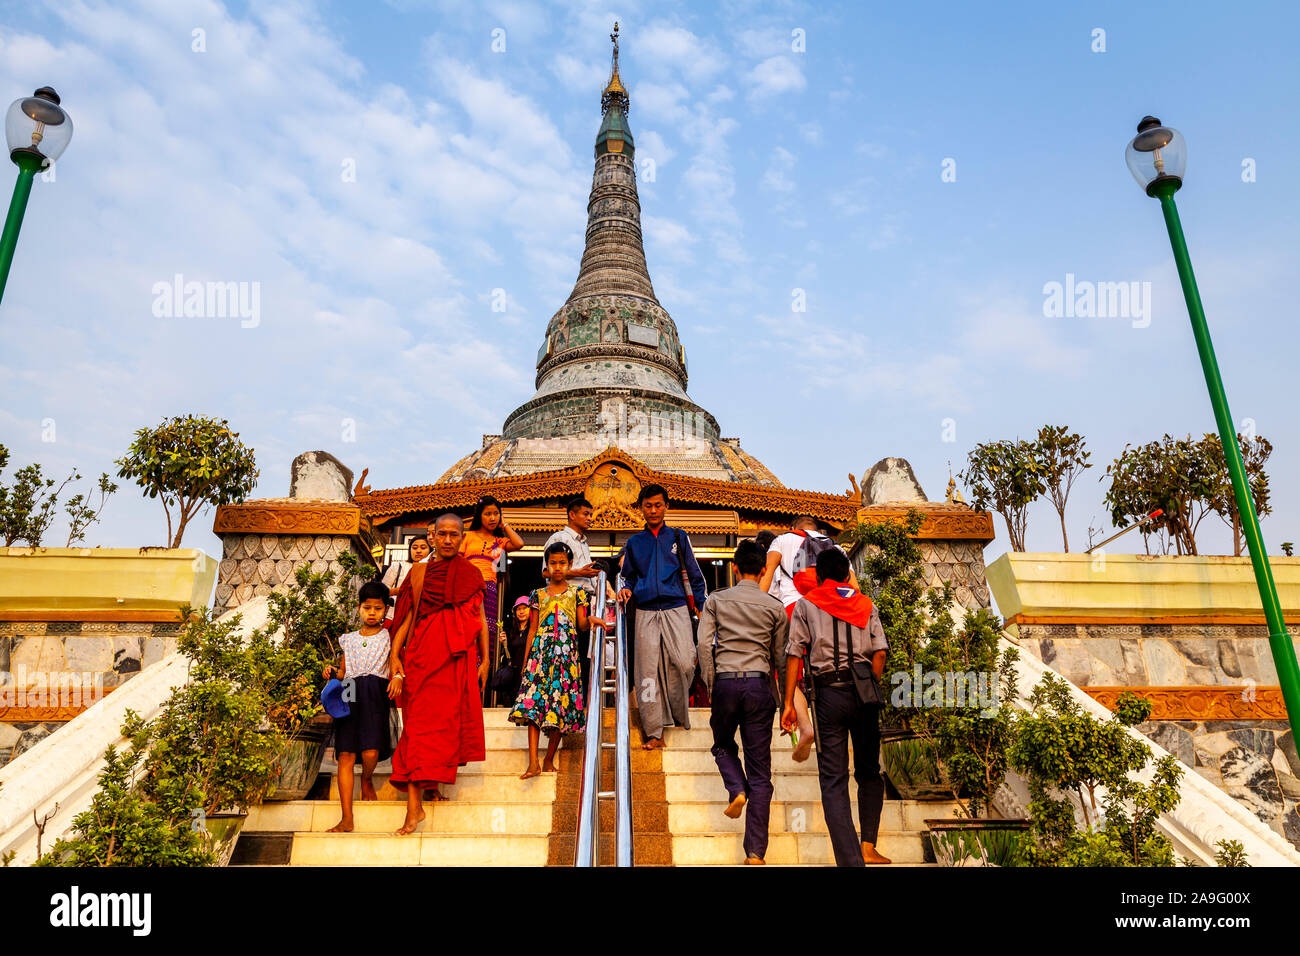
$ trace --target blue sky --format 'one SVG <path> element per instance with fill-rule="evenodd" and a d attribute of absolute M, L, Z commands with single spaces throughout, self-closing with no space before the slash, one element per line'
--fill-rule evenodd
<path fill-rule="evenodd" d="M 53 472 L 109 470 L 136 428 L 185 411 L 227 417 L 259 456 L 261 496 L 287 494 L 289 461 L 301 450 L 329 449 L 378 488 L 431 482 L 530 395 L 541 332 L 576 278 L 612 22 L 618 18 L 638 156 L 655 164 L 640 186 L 648 261 L 659 299 L 678 322 L 691 364 L 690 394 L 790 486 L 838 492 L 884 455 L 907 457 L 935 499 L 976 441 L 1030 435 L 1044 422 L 1065 423 L 1087 435 L 1096 465 L 1077 485 L 1068 516 L 1073 543 L 1108 525 L 1098 477 L 1126 443 L 1214 428 L 1158 206 L 1135 187 L 1121 155 L 1138 119 L 1149 111 L 1184 132 L 1191 153 L 1180 208 L 1236 420 L 1272 440 L 1273 514 L 1263 521 L 1269 549 L 1300 537 L 1300 431 L 1293 412 L 1297 228 L 1295 6 L 1287 4 L 1014 4 L 590 3 L 222 3 L 193 0 L 6 3 L 0 22 L 0 86 L 12 99 L 48 82 L 58 89 L 77 129 L 52 183 L 36 183 L 0 318 L 0 437 L 17 467 L 36 459 Z M 180 273 L 188 280 L 260 283 L 261 320 L 156 317 L 152 287 Z M 1076 280 L 1151 283 L 1151 318 L 1045 318 L 1043 286 Z M 113 500 L 90 545 L 162 544 L 162 509 L 127 486 Z M 1029 549 L 1059 549 L 1055 515 L 1044 502 L 1031 513 Z M 185 542 L 217 553 L 209 513 Z M 1227 550 L 1227 529 L 1207 528 L 1202 550 Z M 505 289 L 507 312 L 491 311 L 493 289 Z M 1002 521 L 988 560 L 1007 548 Z M 1245 159 L 1255 160 L 1256 182 L 1242 182 Z"/>

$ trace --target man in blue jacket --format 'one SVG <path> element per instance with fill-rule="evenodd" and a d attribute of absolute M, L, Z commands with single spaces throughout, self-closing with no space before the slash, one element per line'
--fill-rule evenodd
<path fill-rule="evenodd" d="M 665 489 L 656 483 L 641 489 L 638 502 L 647 527 L 627 540 L 621 569 L 626 586 L 618 593 L 621 602 L 636 597 L 633 673 L 645 750 L 661 749 L 664 727 L 678 725 L 689 728 L 689 695 L 696 664 L 696 651 L 689 603 L 697 610 L 704 605 L 706 594 L 704 579 L 686 534 L 664 523 L 670 500 Z M 690 591 L 685 586 L 684 577 L 689 579 Z"/>

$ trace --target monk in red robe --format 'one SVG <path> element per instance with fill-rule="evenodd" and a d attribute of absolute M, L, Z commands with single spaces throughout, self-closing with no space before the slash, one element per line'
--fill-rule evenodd
<path fill-rule="evenodd" d="M 463 533 L 462 519 L 450 513 L 436 519 L 431 536 L 434 554 L 426 563 L 414 565 L 398 593 L 390 662 L 392 677 L 388 693 L 403 709 L 403 732 L 392 758 L 391 784 L 407 793 L 407 815 L 397 835 L 411 833 L 425 816 L 420 797 L 424 789 L 433 788 L 433 800 L 447 799 L 437 789 L 440 783 L 455 783 L 458 766 L 486 759 L 482 696 L 488 673 L 488 629 L 483 606 L 483 577 L 473 563 L 458 554 Z"/>

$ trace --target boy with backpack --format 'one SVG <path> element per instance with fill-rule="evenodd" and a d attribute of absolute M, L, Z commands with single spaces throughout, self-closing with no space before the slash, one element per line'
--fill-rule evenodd
<path fill-rule="evenodd" d="M 801 595 L 816 586 L 816 563 L 818 555 L 830 549 L 840 550 L 831 538 L 819 531 L 816 520 L 810 516 L 799 516 L 792 521 L 791 530 L 776 537 L 772 542 L 767 553 L 765 568 L 758 586 L 782 602 L 789 620 Z M 793 759 L 798 762 L 807 761 L 814 743 L 814 729 L 803 688 L 797 687 L 794 702 L 797 718 L 798 742 L 793 753 Z M 856 591 L 858 587 L 856 574 L 849 574 L 849 583 Z"/>

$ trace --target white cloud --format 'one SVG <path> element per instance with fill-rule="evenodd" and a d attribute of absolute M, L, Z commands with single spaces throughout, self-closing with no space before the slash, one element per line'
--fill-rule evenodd
<path fill-rule="evenodd" d="M 636 46 L 638 62 L 663 68 L 674 74 L 683 74 L 693 82 L 710 79 L 727 65 L 727 60 L 720 50 L 685 28 L 658 23 L 636 33 Z"/>
<path fill-rule="evenodd" d="M 697 240 L 687 226 L 673 220 L 654 216 L 642 215 L 643 232 L 647 241 L 648 253 L 658 257 L 679 261 L 689 261 L 693 254 L 690 248 Z"/>
<path fill-rule="evenodd" d="M 807 84 L 801 67 L 790 55 L 775 55 L 761 62 L 748 73 L 746 78 L 750 85 L 751 97 L 760 98 L 790 92 L 802 91 Z"/>

